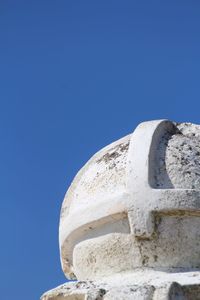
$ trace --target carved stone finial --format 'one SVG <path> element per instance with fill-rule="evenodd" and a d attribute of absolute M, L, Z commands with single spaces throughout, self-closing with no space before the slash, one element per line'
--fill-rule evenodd
<path fill-rule="evenodd" d="M 59 234 L 62 268 L 68 278 L 77 279 L 85 282 L 67 284 L 52 292 L 64 294 L 63 298 L 53 297 L 51 292 L 44 295 L 42 299 L 139 299 L 200 299 L 200 149 L 200 126 L 188 123 L 179 124 L 165 120 L 154 121 L 141 123 L 133 133 L 105 147 L 92 157 L 76 176 L 66 195 L 62 205 Z M 93 283 L 86 280 L 95 280 Z"/>

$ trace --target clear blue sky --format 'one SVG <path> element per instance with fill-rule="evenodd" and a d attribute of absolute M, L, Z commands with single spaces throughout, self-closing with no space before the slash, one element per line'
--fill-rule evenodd
<path fill-rule="evenodd" d="M 58 245 L 58 227 L 60 207 L 66 190 L 75 174 L 93 153 L 105 145 L 131 132 L 140 121 L 153 119 L 166 118 L 173 120 L 200 123 L 200 1 L 133 1 L 103 0 L 99 1 L 53 0 L 18 1 L 1 0 L 0 7 L 0 166 L 1 177 L 0 200 L 1 216 L 0 220 L 1 236 L 0 261 L 0 294 L 2 299 L 37 300 L 44 291 L 63 283 L 65 279 L 60 267 Z"/>

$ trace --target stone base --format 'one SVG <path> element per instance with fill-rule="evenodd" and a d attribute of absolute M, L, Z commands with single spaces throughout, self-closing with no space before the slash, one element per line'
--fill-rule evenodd
<path fill-rule="evenodd" d="M 133 273 L 119 274 L 100 281 L 85 281 L 69 282 L 49 291 L 42 295 L 41 300 L 115 300 L 189 300 L 200 300 L 200 271 L 192 272 L 175 272 L 177 273 L 148 270 L 141 270 Z"/>

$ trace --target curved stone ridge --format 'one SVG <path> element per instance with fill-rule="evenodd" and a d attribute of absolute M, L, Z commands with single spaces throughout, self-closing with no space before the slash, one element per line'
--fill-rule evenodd
<path fill-rule="evenodd" d="M 95 154 L 78 173 L 67 192 L 62 206 L 59 233 L 60 252 L 63 271 L 68 278 L 82 280 L 77 283 L 70 283 L 49 292 L 43 296 L 42 300 L 83 299 L 144 299 L 148 300 L 181 299 L 200 299 L 200 148 L 200 126 L 189 123 L 177 123 L 166 120 L 156 120 L 139 124 L 133 133 L 107 146 Z"/>

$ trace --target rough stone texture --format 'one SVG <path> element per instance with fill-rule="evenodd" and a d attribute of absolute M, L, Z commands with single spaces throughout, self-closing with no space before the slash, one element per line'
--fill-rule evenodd
<path fill-rule="evenodd" d="M 159 154 L 157 162 L 159 166 L 156 173 L 157 181 L 157 187 L 166 188 L 177 188 L 200 189 L 200 126 L 189 123 L 182 123 L 177 125 L 177 130 L 171 137 L 169 134 L 163 138 L 161 140 L 158 146 L 158 152 Z"/>
<path fill-rule="evenodd" d="M 64 272 L 68 278 L 77 278 L 79 282 L 66 284 L 45 294 L 41 300 L 84 299 L 144 299 L 148 300 L 177 299 L 189 299 L 196 300 L 200 299 L 200 165 L 200 126 L 188 123 L 179 124 L 165 120 L 154 121 L 141 123 L 133 133 L 107 146 L 94 155 L 76 176 L 66 195 L 62 206 L 59 233 L 60 248 L 62 267 Z"/>
<path fill-rule="evenodd" d="M 167 273 L 159 271 L 147 270 L 137 270 L 133 273 L 128 272 L 125 274 L 116 274 L 115 276 L 109 277 L 101 281 L 82 281 L 67 283 L 56 288 L 44 294 L 41 298 L 41 300 L 80 300 L 84 299 L 91 300 L 134 300 L 185 300 L 200 300 L 200 272 L 196 271 L 197 272 Z"/>

